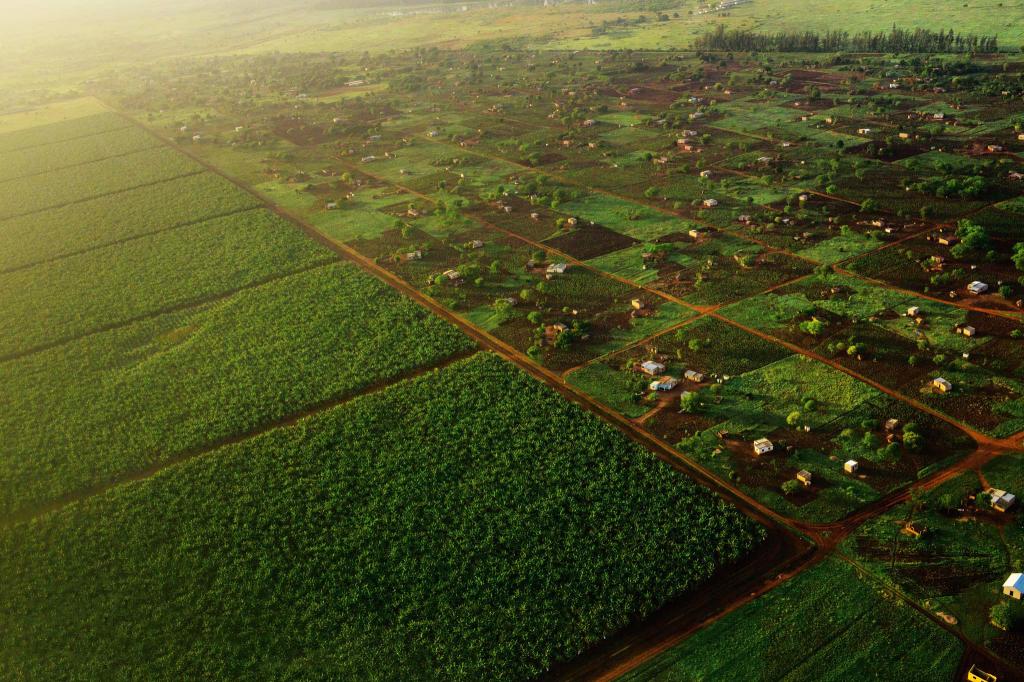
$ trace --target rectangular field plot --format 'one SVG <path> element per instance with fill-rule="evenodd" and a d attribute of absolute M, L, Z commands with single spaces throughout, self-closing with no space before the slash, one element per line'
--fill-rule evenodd
<path fill-rule="evenodd" d="M 159 146 L 160 142 L 156 137 L 136 127 L 132 127 L 97 134 L 62 142 L 55 142 L 24 149 L 0 153 L 0 182 L 15 178 L 43 173 Z"/>
<path fill-rule="evenodd" d="M 210 218 L 246 210 L 258 205 L 258 200 L 213 173 L 199 173 L 66 206 L 0 221 L 0 272 L 17 268 Z"/>
<path fill-rule="evenodd" d="M 979 643 L 988 643 L 992 649 L 1019 663 L 1024 663 L 1024 649 L 1020 649 L 1021 634 L 998 630 L 990 621 L 992 606 L 1004 600 L 1000 589 L 1010 570 L 1024 560 L 1024 525 L 1018 508 L 1003 512 L 993 509 L 984 491 L 990 486 L 1005 490 L 1021 490 L 1024 483 L 1024 458 L 1018 453 L 1008 453 L 997 458 L 983 468 L 984 484 L 975 471 L 963 473 L 924 495 L 914 506 L 904 504 L 867 522 L 843 542 L 842 549 L 871 571 L 932 610 L 952 616 L 965 635 Z M 924 532 L 918 537 L 903 531 L 911 524 Z"/>
<path fill-rule="evenodd" d="M 851 370 L 909 397 L 921 400 L 961 422 L 998 436 L 1008 436 L 1024 429 L 1024 325 L 1012 319 L 964 309 L 865 282 L 852 276 L 828 275 L 811 278 L 729 307 L 723 313 L 736 321 L 831 358 Z M 952 382 L 952 390 L 940 395 L 932 388 L 931 380 L 940 377 Z"/>
<path fill-rule="evenodd" d="M 0 413 L 0 429 L 4 434 L 0 472 L 0 517 L 32 509 L 49 501 L 176 457 L 381 382 L 471 348 L 471 343 L 452 327 L 350 265 L 337 264 L 290 276 L 237 294 L 221 302 L 152 318 L 0 365 L 0 381 L 5 387 L 5 408 Z"/>
<path fill-rule="evenodd" d="M 693 312 L 683 306 L 584 267 L 563 262 L 558 254 L 548 252 L 487 227 L 471 225 L 450 229 L 446 243 L 420 229 L 427 228 L 428 218 L 417 218 L 405 230 L 389 229 L 374 239 L 352 241 L 354 247 L 470 321 L 554 369 L 563 371 L 688 319 Z"/>
<path fill-rule="evenodd" d="M 36 125 L 0 134 L 0 153 L 2 153 L 76 139 L 107 132 L 129 128 L 131 124 L 116 114 L 103 112 L 40 125 Z"/>
<path fill-rule="evenodd" d="M 23 215 L 48 208 L 62 206 L 186 175 L 200 172 L 201 167 L 186 157 L 170 149 L 160 147 L 24 178 L 18 178 L 0 182 L 0 220 Z"/>
<path fill-rule="evenodd" d="M 682 682 L 692 680 L 760 680 L 764 682 L 841 681 L 882 677 L 893 680 L 953 680 L 964 647 L 958 640 L 906 605 L 868 583 L 849 564 L 830 558 L 745 606 L 729 614 L 623 678 L 630 681 Z"/>
<path fill-rule="evenodd" d="M 54 261 L 0 276 L 0 357 L 8 357 L 183 305 L 194 304 L 292 272 L 335 259 L 335 255 L 307 238 L 294 226 L 268 211 L 255 209 Z"/>
<path fill-rule="evenodd" d="M 418 679 L 426 666 L 447 680 L 530 680 L 683 592 L 709 582 L 716 571 L 742 560 L 763 538 L 763 529 L 705 489 L 687 480 L 609 426 L 492 355 L 480 355 L 425 376 L 384 389 L 298 423 L 213 452 L 35 520 L 0 531 L 0 606 L 14 626 L 0 631 L 0 665 L 16 676 L 45 679 L 62 676 L 101 679 L 127 674 L 144 679 L 313 677 Z M 809 615 L 799 625 L 820 622 Z"/>

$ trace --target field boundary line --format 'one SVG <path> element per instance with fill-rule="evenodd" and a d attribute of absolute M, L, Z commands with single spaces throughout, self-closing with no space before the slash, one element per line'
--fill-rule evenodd
<path fill-rule="evenodd" d="M 29 150 L 44 146 L 69 142 L 128 129 L 131 125 L 129 125 L 91 133 L 87 133 L 64 139 L 58 140 L 53 140 L 4 150 L 0 152 L 0 158 L 4 154 L 14 152 Z M 42 127 L 51 124 L 40 124 L 17 130 L 9 131 L 3 135 L 15 135 L 26 130 Z M 71 119 L 66 119 L 67 121 L 78 120 L 91 116 L 87 115 Z"/>
<path fill-rule="evenodd" d="M 333 396 L 281 417 L 260 424 L 243 432 L 221 437 L 203 445 L 180 452 L 166 459 L 154 462 L 144 467 L 117 475 L 106 481 L 86 486 L 60 496 L 40 506 L 12 514 L 0 521 L 0 529 L 28 522 L 128 484 L 148 479 L 172 467 L 209 454 L 225 447 L 242 443 L 278 429 L 294 426 L 305 419 L 336 408 L 355 400 L 373 394 L 448 366 L 482 352 L 479 347 L 474 346 L 451 355 L 427 366 L 415 367 L 392 378 L 387 378 L 351 392 Z"/>
<path fill-rule="evenodd" d="M 151 146 L 92 159 L 85 161 L 81 161 L 45 170 L 0 179 L 0 190 L 3 184 L 14 181 L 28 179 L 49 173 L 76 168 L 93 163 L 129 156 L 140 152 L 147 151 L 161 147 L 162 145 L 158 143 Z M 57 142 L 55 144 L 61 144 Z"/>
<path fill-rule="evenodd" d="M 50 205 L 16 214 L 8 215 L 0 217 L 0 224 L 10 219 L 20 218 L 42 212 L 66 207 L 105 197 L 123 193 L 128 191 L 152 186 L 166 182 L 200 174 L 205 171 L 201 169 L 188 172 L 170 177 L 144 183 L 81 198 L 61 203 Z"/>
<path fill-rule="evenodd" d="M 0 270 L 0 276 L 59 261 L 71 257 L 88 253 L 109 247 L 122 245 L 140 239 L 153 236 L 186 227 L 197 225 L 205 222 L 228 217 L 249 211 L 264 208 L 260 206 L 252 206 L 247 208 L 236 209 L 202 218 L 191 220 L 162 227 L 149 231 L 103 243 L 98 244 L 62 254 Z M 2 225 L 0 225 L 0 240 L 3 239 Z"/>
<path fill-rule="evenodd" d="M 122 328 L 146 320 L 226 300 L 243 291 L 258 288 L 284 278 L 332 265 L 339 261 L 336 254 L 326 254 L 324 259 L 310 265 L 280 273 L 276 273 L 241 286 L 224 291 L 195 298 L 115 322 L 110 323 L 76 334 L 57 339 L 22 350 L 0 355 L 0 363 L 15 361 L 99 334 Z"/>

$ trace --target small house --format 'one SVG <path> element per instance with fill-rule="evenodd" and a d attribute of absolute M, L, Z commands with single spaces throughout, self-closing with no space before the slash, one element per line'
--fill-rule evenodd
<path fill-rule="evenodd" d="M 884 427 L 887 432 L 894 432 L 897 428 L 899 424 L 899 420 L 895 418 L 889 418 L 885 423 Z"/>
<path fill-rule="evenodd" d="M 803 484 L 805 488 L 806 487 L 810 487 L 812 484 L 812 473 L 806 470 L 800 470 L 796 475 L 796 480 Z"/>
<path fill-rule="evenodd" d="M 920 315 L 921 311 L 919 306 L 909 306 L 906 313 L 908 317 L 916 318 Z"/>
<path fill-rule="evenodd" d="M 551 263 L 546 269 L 546 273 L 549 275 L 560 275 L 565 273 L 568 267 L 567 263 Z"/>
<path fill-rule="evenodd" d="M 719 202 L 716 199 L 710 198 L 704 199 L 702 203 L 705 208 L 712 208 L 717 206 Z"/>
<path fill-rule="evenodd" d="M 455 282 L 461 280 L 461 275 L 456 269 L 450 269 L 441 274 L 450 281 Z"/>
<path fill-rule="evenodd" d="M 712 174 L 710 170 L 702 170 L 699 175 L 703 178 L 710 178 Z"/>
<path fill-rule="evenodd" d="M 648 360 L 640 364 L 640 368 L 643 373 L 653 376 L 662 374 L 665 370 L 665 365 L 661 363 L 652 360 Z"/>
<path fill-rule="evenodd" d="M 988 291 L 989 287 L 986 283 L 979 281 L 972 281 L 967 287 L 968 292 L 975 295 L 980 295 Z"/>
<path fill-rule="evenodd" d="M 847 473 L 853 474 L 857 472 L 859 468 L 859 464 L 856 460 L 852 460 L 852 459 L 845 462 L 844 467 L 844 471 Z"/>
<path fill-rule="evenodd" d="M 910 135 L 909 133 L 905 132 L 900 132 L 898 136 L 899 136 L 899 138 L 904 140 L 909 139 Z"/>
<path fill-rule="evenodd" d="M 1003 584 L 1003 594 L 1017 600 L 1024 600 L 1024 574 L 1020 573 L 1012 573 Z"/>
<path fill-rule="evenodd" d="M 415 250 L 405 254 L 405 260 L 409 261 L 420 260 L 422 259 L 423 255 L 421 250 Z"/>
<path fill-rule="evenodd" d="M 953 386 L 949 381 L 941 377 L 937 377 L 932 380 L 931 387 L 940 393 L 948 393 L 952 391 Z"/>
<path fill-rule="evenodd" d="M 994 144 L 990 144 L 986 146 L 987 152 L 998 153 L 1003 151 L 1003 146 Z"/>
<path fill-rule="evenodd" d="M 653 391 L 669 391 L 674 389 L 678 386 L 679 382 L 677 378 L 670 376 L 663 376 L 650 383 L 650 389 Z"/>
<path fill-rule="evenodd" d="M 705 230 L 698 228 L 693 228 L 688 231 L 688 236 L 693 239 L 698 239 L 705 234 Z"/>
<path fill-rule="evenodd" d="M 635 310 L 642 310 L 646 307 L 644 302 L 640 298 L 635 298 L 631 300 L 631 307 Z"/>
<path fill-rule="evenodd" d="M 339 207 L 338 206 L 337 202 L 331 201 L 332 202 L 327 202 L 325 206 L 326 210 L 335 210 Z"/>
<path fill-rule="evenodd" d="M 698 371 L 687 369 L 684 373 L 684 378 L 690 381 L 695 383 L 699 383 L 703 382 L 705 378 L 704 374 Z"/>
<path fill-rule="evenodd" d="M 975 327 L 971 325 L 961 323 L 956 325 L 955 330 L 957 333 L 966 337 L 972 337 L 976 336 L 977 331 Z"/>
<path fill-rule="evenodd" d="M 1012 508 L 1016 503 L 1016 499 L 1015 495 L 1004 490 L 996 489 L 992 489 L 987 492 L 989 492 L 992 508 L 1001 512 L 1005 512 Z"/>
<path fill-rule="evenodd" d="M 544 329 L 544 334 L 547 341 L 552 342 L 557 339 L 560 335 L 568 330 L 568 326 L 563 323 L 559 322 L 552 324 L 546 325 Z"/>
<path fill-rule="evenodd" d="M 758 456 L 770 453 L 774 450 L 774 445 L 768 438 L 761 438 L 753 441 L 753 450 L 755 455 Z"/>
<path fill-rule="evenodd" d="M 469 242 L 469 248 L 474 249 L 478 249 L 484 247 L 484 242 L 478 239 L 474 239 Z"/>
<path fill-rule="evenodd" d="M 858 130 L 858 134 L 864 135 L 869 134 L 872 132 L 872 128 L 859 128 Z"/>
<path fill-rule="evenodd" d="M 937 240 L 938 244 L 944 246 L 951 246 L 956 245 L 960 240 L 954 236 L 942 234 L 944 235 L 938 235 Z"/>

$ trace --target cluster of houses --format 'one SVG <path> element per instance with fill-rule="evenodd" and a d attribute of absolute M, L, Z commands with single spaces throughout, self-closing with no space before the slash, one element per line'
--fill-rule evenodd
<path fill-rule="evenodd" d="M 656 360 L 647 360 L 636 366 L 639 371 L 654 378 L 649 385 L 651 391 L 671 391 L 678 387 L 681 381 L 677 378 L 666 374 L 666 365 Z M 688 369 L 683 372 L 683 377 L 686 381 L 698 384 L 705 382 L 705 375 L 699 371 Z"/>

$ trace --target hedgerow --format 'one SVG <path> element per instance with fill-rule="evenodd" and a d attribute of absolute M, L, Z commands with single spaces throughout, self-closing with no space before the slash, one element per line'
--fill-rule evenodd
<path fill-rule="evenodd" d="M 0 629 L 0 670 L 15 678 L 272 679 L 509 680 L 533 677 L 686 589 L 697 587 L 724 565 L 742 558 L 762 537 L 762 529 L 711 493 L 677 474 L 623 435 L 494 356 L 484 355 L 361 398 L 303 422 L 232 446 L 0 534 L 0 605 L 10 627 Z"/>
<path fill-rule="evenodd" d="M 0 517 L 39 506 L 54 498 L 175 457 L 351 393 L 472 347 L 472 343 L 455 329 L 349 264 L 333 264 L 238 293 L 219 304 L 163 315 L 0 365 L 4 402 L 0 420 Z"/>
<path fill-rule="evenodd" d="M 334 254 L 305 237 L 297 228 L 268 211 L 256 209 L 72 256 L 60 260 L 0 275 L 0 356 L 23 352 L 179 306 L 199 301 L 337 258 Z"/>

